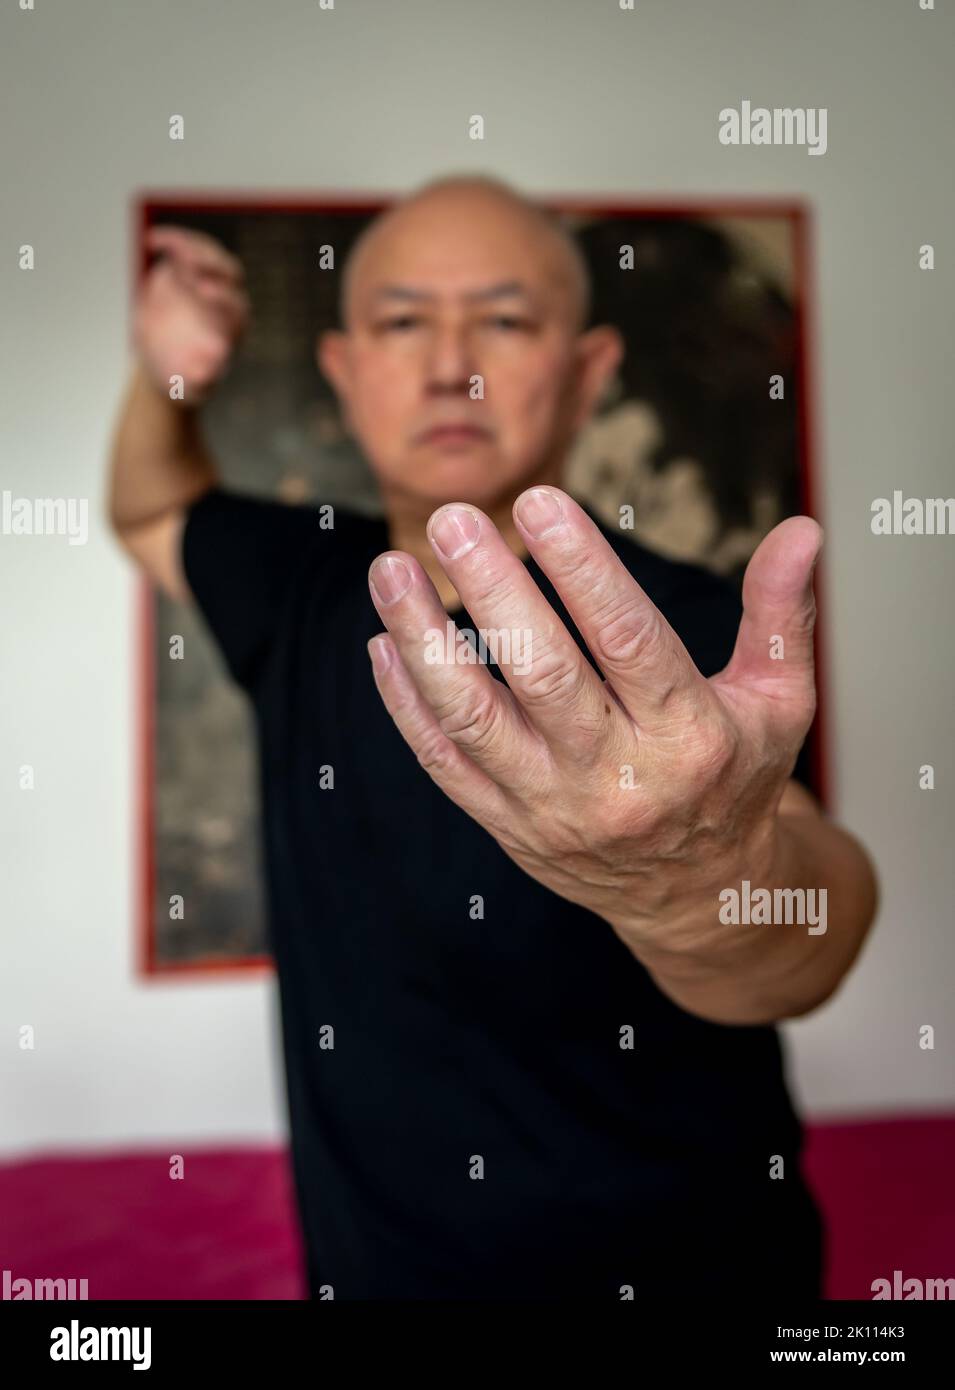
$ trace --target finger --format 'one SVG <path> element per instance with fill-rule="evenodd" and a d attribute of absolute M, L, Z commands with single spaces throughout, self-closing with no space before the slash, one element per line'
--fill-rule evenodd
<path fill-rule="evenodd" d="M 237 279 L 244 278 L 244 268 L 241 261 L 214 238 L 203 233 L 170 225 L 148 228 L 144 235 L 144 242 L 150 251 L 166 254 L 195 269 L 203 269 Z"/>
<path fill-rule="evenodd" d="M 432 710 L 423 697 L 405 666 L 391 636 L 382 633 L 367 644 L 375 682 L 387 710 L 399 731 L 425 771 L 448 797 L 492 832 L 503 831 L 508 819 L 509 808 L 501 790 L 442 730 Z"/>
<path fill-rule="evenodd" d="M 444 733 L 500 786 L 520 794 L 531 783 L 546 751 L 538 735 L 527 724 L 507 687 L 491 675 L 480 653 L 466 643 L 444 609 L 432 582 L 418 561 L 401 552 L 383 552 L 370 566 L 369 583 L 372 599 L 391 636 L 407 670 Z"/>
<path fill-rule="evenodd" d="M 208 268 L 197 267 L 171 258 L 168 264 L 178 283 L 185 288 L 201 297 L 229 296 L 236 298 L 248 298 L 244 281 L 222 273 L 216 267 Z"/>
<path fill-rule="evenodd" d="M 762 540 L 747 566 L 742 592 L 744 612 L 732 658 L 726 669 L 713 679 L 715 684 L 747 686 L 791 704 L 797 724 L 808 712 L 807 727 L 815 699 L 813 637 L 815 622 L 815 601 L 813 591 L 813 571 L 822 547 L 823 533 L 818 524 L 809 517 L 790 517 L 778 525 Z"/>
<path fill-rule="evenodd" d="M 219 278 L 203 280 L 169 260 L 156 273 L 153 288 L 157 295 L 168 289 L 194 297 L 216 331 L 224 331 L 231 335 L 238 333 L 247 323 L 251 314 L 251 301 L 248 295 L 232 282 L 227 282 Z"/>
<path fill-rule="evenodd" d="M 162 225 L 146 229 L 144 240 L 148 250 L 167 253 L 192 270 L 221 275 L 234 279 L 243 279 L 245 270 L 241 261 L 216 240 L 207 234 L 171 225 Z"/>
<path fill-rule="evenodd" d="M 476 507 L 466 504 L 448 504 L 431 515 L 427 530 L 432 547 L 478 628 L 497 635 L 497 663 L 526 717 L 546 741 L 556 762 L 591 762 L 620 731 L 621 714 L 574 639 L 490 519 Z"/>
<path fill-rule="evenodd" d="M 187 283 L 205 305 L 237 314 L 246 312 L 250 304 L 250 298 L 247 293 L 234 285 L 225 283 L 220 278 L 208 279 L 187 275 L 181 277 L 182 282 Z"/>
<path fill-rule="evenodd" d="M 203 308 L 213 315 L 217 323 L 227 327 L 238 327 L 246 322 L 250 315 L 251 303 L 248 295 L 218 281 L 196 282 L 189 286 L 201 301 Z"/>
<path fill-rule="evenodd" d="M 637 729 L 647 733 L 672 733 L 682 715 L 698 717 L 701 708 L 716 701 L 682 642 L 584 510 L 567 492 L 545 485 L 524 492 L 515 502 L 514 518 L 536 561 L 549 577 L 590 650 Z"/>

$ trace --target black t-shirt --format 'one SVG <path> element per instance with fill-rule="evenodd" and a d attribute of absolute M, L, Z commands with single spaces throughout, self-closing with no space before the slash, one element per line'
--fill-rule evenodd
<path fill-rule="evenodd" d="M 776 1029 L 713 1024 L 670 1002 L 604 921 L 538 884 L 432 782 L 393 724 L 374 685 L 365 643 L 383 628 L 368 591 L 367 566 L 390 542 L 386 523 L 335 507 L 333 530 L 321 527 L 318 507 L 295 507 L 214 489 L 191 506 L 182 539 L 187 580 L 233 677 L 253 701 L 259 745 L 270 941 L 279 980 L 292 1157 L 312 1295 L 341 1298 L 622 1298 L 728 1290 L 735 1285 L 816 1293 L 820 1252 L 817 1214 L 797 1168 L 802 1133 L 786 1090 Z M 741 611 L 734 589 L 701 569 L 661 558 L 598 522 L 603 534 L 682 639 L 704 676 L 722 669 L 731 654 Z M 527 569 L 592 661 L 548 578 L 528 556 Z M 461 608 L 451 615 L 461 628 L 477 626 Z"/>

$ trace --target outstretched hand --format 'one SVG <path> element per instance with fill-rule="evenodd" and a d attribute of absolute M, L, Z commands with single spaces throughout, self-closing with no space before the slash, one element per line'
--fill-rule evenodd
<path fill-rule="evenodd" d="M 388 631 L 369 642 L 378 690 L 398 729 L 436 785 L 489 832 L 519 867 L 558 894 L 598 914 L 631 940 L 667 947 L 698 928 L 701 904 L 731 882 L 769 876 L 774 862 L 776 811 L 815 709 L 812 572 L 822 543 L 822 529 L 807 516 L 784 520 L 763 540 L 748 565 L 743 586 L 744 611 L 732 659 L 723 671 L 706 680 L 680 640 L 582 508 L 561 489 L 542 485 L 520 495 L 513 517 L 535 561 L 551 580 L 605 679 L 596 674 L 559 618 L 488 517 L 471 504 L 448 504 L 431 515 L 427 531 L 433 550 L 502 670 L 504 686 L 462 641 L 443 639 L 455 629 L 422 565 L 405 552 L 387 551 L 370 567 L 371 596 Z"/>

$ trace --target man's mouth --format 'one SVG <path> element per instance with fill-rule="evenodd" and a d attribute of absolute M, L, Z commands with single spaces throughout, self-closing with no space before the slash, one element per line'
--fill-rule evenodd
<path fill-rule="evenodd" d="M 446 424 L 433 427 L 419 435 L 418 442 L 428 444 L 462 444 L 488 440 L 491 436 L 488 430 L 480 426 L 461 424 Z"/>

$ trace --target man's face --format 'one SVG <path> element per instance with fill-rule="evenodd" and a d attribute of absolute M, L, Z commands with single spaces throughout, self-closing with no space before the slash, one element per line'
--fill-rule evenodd
<path fill-rule="evenodd" d="M 456 195 L 405 206 L 358 251 L 352 273 L 345 332 L 325 334 L 320 345 L 320 363 L 337 391 L 348 422 L 383 489 L 436 506 L 448 500 L 471 500 L 479 506 L 521 488 L 524 480 L 560 459 L 617 364 L 622 347 L 613 329 L 578 333 L 572 269 L 560 241 L 520 209 L 486 195 Z"/>

